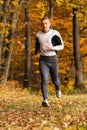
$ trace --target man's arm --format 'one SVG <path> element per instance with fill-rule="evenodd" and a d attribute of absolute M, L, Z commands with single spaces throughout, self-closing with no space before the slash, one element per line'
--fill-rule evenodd
<path fill-rule="evenodd" d="M 36 36 L 36 42 L 35 47 L 35 51 L 34 55 L 36 55 L 40 49 L 40 44 L 38 38 Z"/>
<path fill-rule="evenodd" d="M 37 56 L 36 56 L 38 52 L 40 49 L 40 44 L 38 38 L 36 37 L 35 50 L 34 54 L 32 58 L 34 60 L 36 60 Z"/>
<path fill-rule="evenodd" d="M 52 41 L 52 46 L 53 44 L 52 50 L 58 51 L 64 49 L 64 45 L 61 35 L 59 34 L 58 36 L 56 35 L 53 36 Z"/>

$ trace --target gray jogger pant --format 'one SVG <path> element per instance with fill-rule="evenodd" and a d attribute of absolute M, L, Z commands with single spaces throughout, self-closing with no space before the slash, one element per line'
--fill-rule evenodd
<path fill-rule="evenodd" d="M 55 86 L 56 90 L 57 90 L 61 89 L 59 87 L 58 72 L 58 62 L 56 54 L 55 56 L 40 56 L 39 64 L 41 76 L 41 88 L 42 94 L 44 99 L 48 99 L 48 78 L 49 72 L 53 83 Z"/>

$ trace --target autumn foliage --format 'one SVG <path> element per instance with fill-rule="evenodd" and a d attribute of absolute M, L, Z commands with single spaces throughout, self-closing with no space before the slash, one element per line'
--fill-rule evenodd
<path fill-rule="evenodd" d="M 22 85 L 23 87 L 25 68 L 25 44 L 26 38 L 25 29 L 27 23 L 28 25 L 29 24 L 30 30 L 30 62 L 30 77 L 31 87 L 35 89 L 39 89 L 40 87 L 40 78 L 38 66 L 38 59 L 35 61 L 32 60 L 32 55 L 34 54 L 35 40 L 35 33 L 41 29 L 40 22 L 41 18 L 44 16 L 49 16 L 49 2 L 52 2 L 52 1 L 46 0 L 38 0 L 40 1 L 34 0 L 27 1 L 21 0 L 15 0 L 9 1 L 11 0 L 4 1 L 6 0 L 0 0 L 0 30 L 0 38 L 2 38 L 2 40 L 0 44 L 1 48 L 1 53 L 0 51 L 1 58 L 1 62 L 0 64 L 1 82 L 4 76 L 3 73 L 4 73 L 6 69 L 4 68 L 8 65 L 7 62 L 6 57 L 9 58 L 9 52 L 12 52 L 10 56 L 11 56 L 9 63 L 10 64 L 8 68 L 9 69 L 8 73 L 8 75 L 6 71 L 7 79 L 10 80 L 15 80 L 19 81 Z M 87 1 L 83 0 L 80 1 L 76 0 L 53 0 L 53 9 L 53 15 L 51 19 L 52 27 L 59 31 L 62 35 L 65 47 L 63 51 L 57 52 L 58 59 L 59 73 L 59 78 L 61 82 L 61 85 L 62 89 L 67 88 L 72 89 L 74 88 L 75 78 L 75 70 L 73 52 L 73 26 L 72 22 L 73 18 L 73 8 L 78 8 L 78 18 L 80 25 L 80 46 L 82 65 L 83 68 L 84 82 L 86 86 L 87 82 L 87 53 L 86 49 L 87 35 L 87 14 L 87 10 L 85 6 L 84 6 L 87 2 Z M 29 11 L 30 15 L 30 19 L 29 23 L 26 22 L 25 19 L 25 9 L 29 3 L 30 6 Z M 50 81 L 49 85 L 52 86 L 51 81 Z M 14 18 L 15 16 L 14 21 L 10 21 Z M 8 1 L 8 5 L 4 5 L 7 3 Z M 14 29 L 14 33 L 12 30 L 10 29 Z M 39 55 L 38 53 L 38 57 L 39 59 Z M 28 2 L 28 4 L 25 3 Z"/>

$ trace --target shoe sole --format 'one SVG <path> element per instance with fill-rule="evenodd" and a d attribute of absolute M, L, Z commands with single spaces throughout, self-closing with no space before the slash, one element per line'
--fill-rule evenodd
<path fill-rule="evenodd" d="M 42 105 L 44 107 L 49 107 L 49 105 L 45 102 L 43 102 Z"/>

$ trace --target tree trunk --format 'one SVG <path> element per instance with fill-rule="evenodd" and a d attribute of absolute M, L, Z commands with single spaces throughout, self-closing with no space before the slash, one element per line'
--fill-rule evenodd
<path fill-rule="evenodd" d="M 24 87 L 28 88 L 29 87 L 31 86 L 30 81 L 30 23 L 29 25 L 30 21 L 29 8 L 30 4 L 29 0 L 27 0 L 25 3 L 25 33 L 26 37 L 25 46 L 25 70 L 24 83 Z"/>
<path fill-rule="evenodd" d="M 47 1 L 49 2 L 49 17 L 50 19 L 53 18 L 53 11 L 54 1 L 52 0 Z"/>
<path fill-rule="evenodd" d="M 49 17 L 50 19 L 53 18 L 53 5 L 51 1 L 49 3 Z"/>
<path fill-rule="evenodd" d="M 75 67 L 75 87 L 79 87 L 78 88 L 83 84 L 83 75 L 82 64 L 80 52 L 80 37 L 79 24 L 77 16 L 77 13 L 78 9 L 73 9 L 73 15 L 74 13 L 73 20 L 73 43 L 74 53 Z"/>
<path fill-rule="evenodd" d="M 0 4 L 0 11 L 2 14 L 2 6 L 4 5 Z M 2 15 L 0 13 L 0 21 L 1 23 L 1 19 Z"/>

